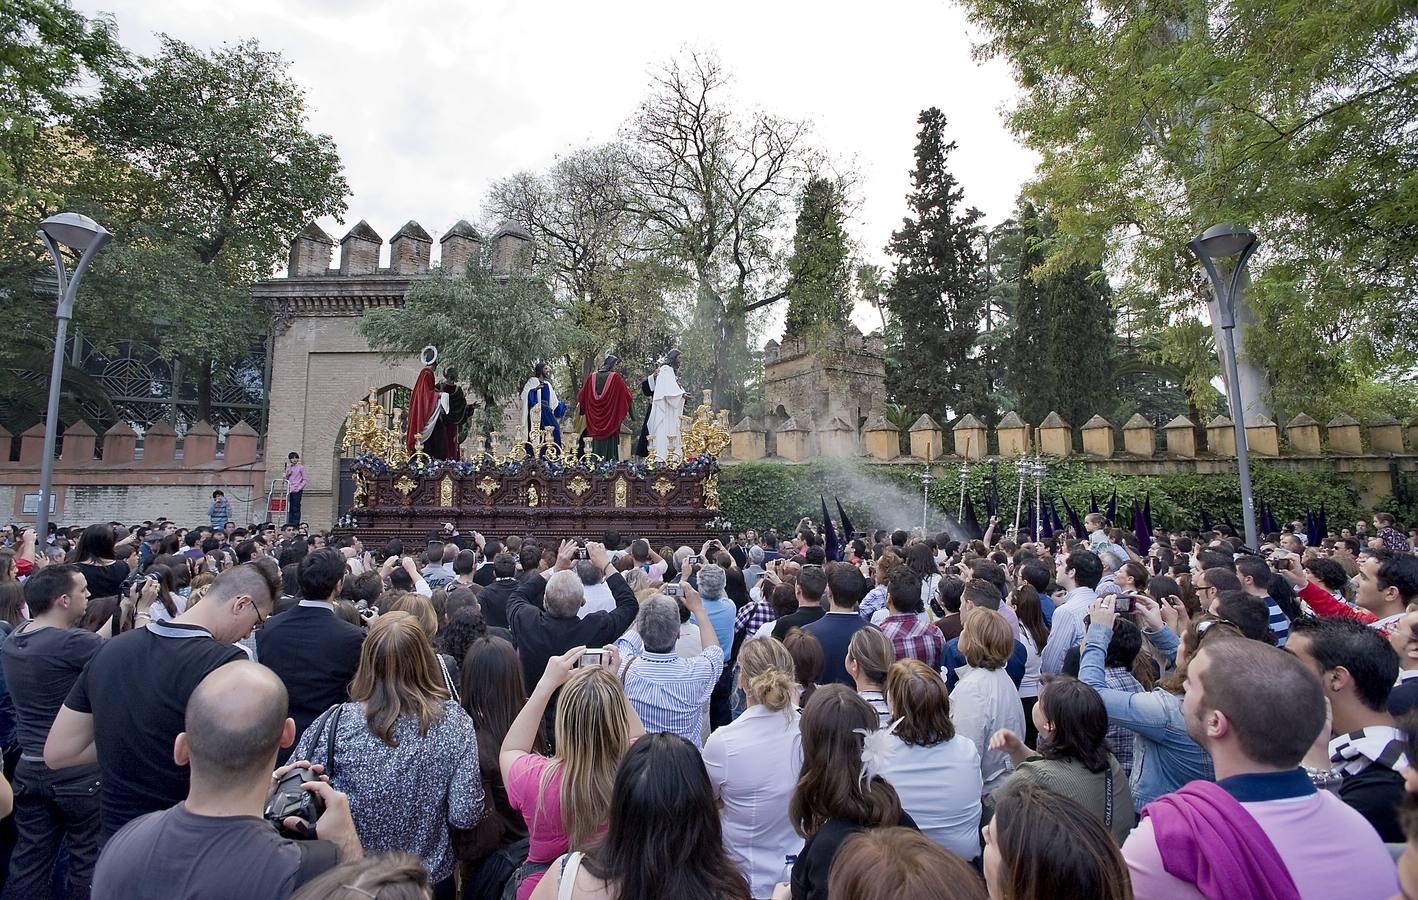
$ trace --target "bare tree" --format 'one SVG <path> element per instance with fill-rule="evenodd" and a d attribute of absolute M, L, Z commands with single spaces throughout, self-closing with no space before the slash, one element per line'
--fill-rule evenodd
<path fill-rule="evenodd" d="M 806 124 L 759 111 L 739 112 L 729 103 L 726 75 L 715 56 L 693 53 L 668 63 L 652 80 L 651 93 L 624 128 L 632 190 L 627 193 L 627 208 L 643 226 L 647 245 L 685 268 L 695 284 L 695 330 L 708 338 L 710 380 L 716 405 L 738 408 L 735 371 L 746 358 L 745 336 L 747 313 L 785 298 L 789 285 L 774 282 L 786 269 L 782 265 L 793 198 L 805 169 Z"/>

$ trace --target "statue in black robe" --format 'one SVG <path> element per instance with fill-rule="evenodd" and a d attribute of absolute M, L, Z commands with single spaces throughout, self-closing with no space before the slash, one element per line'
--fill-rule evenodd
<path fill-rule="evenodd" d="M 471 415 L 471 410 L 464 392 L 457 382 L 457 371 L 449 366 L 444 373 L 444 382 L 437 385 L 436 390 L 447 395 L 449 411 L 440 418 L 423 449 L 431 458 L 439 460 L 458 460 L 461 456 L 460 449 L 463 427 Z"/>

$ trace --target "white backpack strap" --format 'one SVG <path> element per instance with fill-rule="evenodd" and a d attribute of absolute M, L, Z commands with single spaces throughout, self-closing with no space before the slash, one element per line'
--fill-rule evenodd
<path fill-rule="evenodd" d="M 559 879 L 559 887 L 557 900 L 572 900 L 576 877 L 584 854 L 580 851 L 570 853 L 563 864 Z"/>

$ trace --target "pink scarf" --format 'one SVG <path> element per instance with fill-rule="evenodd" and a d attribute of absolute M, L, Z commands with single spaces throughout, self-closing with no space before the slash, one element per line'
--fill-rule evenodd
<path fill-rule="evenodd" d="M 1300 893 L 1283 861 L 1263 829 L 1235 798 L 1223 788 L 1212 782 L 1193 781 L 1172 793 L 1159 798 L 1143 808 L 1142 817 L 1151 817 L 1154 835 L 1166 873 L 1194 885 L 1208 900 L 1299 900 Z"/>

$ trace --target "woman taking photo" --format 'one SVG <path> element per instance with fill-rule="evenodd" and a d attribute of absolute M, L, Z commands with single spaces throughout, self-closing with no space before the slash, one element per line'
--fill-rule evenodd
<path fill-rule="evenodd" d="M 994 817 L 984 831 L 984 870 L 990 900 L 1133 900 L 1129 873 L 1116 842 L 1099 820 L 1076 803 L 1033 782 L 1012 783 L 998 795 Z"/>
<path fill-rule="evenodd" d="M 610 897 L 643 900 L 748 900 L 750 895 L 745 877 L 725 852 L 713 791 L 695 745 L 672 733 L 644 735 L 626 754 L 614 780 L 605 840 L 590 852 L 578 851 L 556 859 L 532 895 L 535 900 L 599 900 Z"/>
<path fill-rule="evenodd" d="M 476 824 L 484 807 L 475 725 L 467 713 L 449 697 L 428 638 L 414 617 L 395 611 L 374 619 L 362 646 L 359 666 L 349 686 L 351 702 L 336 705 L 316 719 L 299 739 L 294 757 L 323 765 L 334 787 L 348 795 L 352 817 L 365 852 L 404 851 L 419 856 L 429 873 L 436 898 L 453 898 L 455 857 L 450 842 L 450 828 L 469 828 Z"/>
<path fill-rule="evenodd" d="M 1002 729 L 991 738 L 990 749 L 1008 752 L 1016 768 L 994 796 L 1020 782 L 1033 782 L 1071 799 L 1097 817 L 1120 845 L 1136 823 L 1127 776 L 1119 761 L 1107 750 L 1108 713 L 1096 691 L 1069 676 L 1057 676 L 1048 681 L 1032 714 L 1039 735 L 1038 752 L 1031 752 L 1015 733 Z"/>
<path fill-rule="evenodd" d="M 721 808 L 724 845 L 731 859 L 748 879 L 752 898 L 769 898 L 782 873 L 784 858 L 798 853 L 803 843 L 789 819 L 788 808 L 802 760 L 799 715 L 793 703 L 796 688 L 793 658 L 781 643 L 770 637 L 750 639 L 740 649 L 738 685 L 745 693 L 746 709 L 736 720 L 710 734 L 703 751 L 703 762 Z"/>
<path fill-rule="evenodd" d="M 487 863 L 497 850 L 527 838 L 527 828 L 522 816 L 509 802 L 499 766 L 499 753 L 505 737 L 527 700 L 521 665 L 514 646 L 504 638 L 484 635 L 473 639 L 467 648 L 462 665 L 462 704 L 472 719 L 476 730 L 480 773 L 485 800 L 483 817 L 458 847 L 461 869 L 464 900 L 497 900 L 511 871 L 506 867 Z M 534 746 L 539 751 L 546 749 L 539 735 Z M 460 614 L 477 612 L 473 610 L 460 610 Z"/>
<path fill-rule="evenodd" d="M 881 753 L 864 755 L 866 737 L 876 732 L 877 714 L 866 701 L 842 684 L 823 685 L 808 704 L 801 717 L 803 763 L 789 806 L 789 815 L 799 835 L 806 840 L 802 851 L 792 864 L 790 886 L 780 883 L 774 890 L 774 900 L 791 896 L 792 900 L 827 900 L 829 875 L 839 846 L 850 836 L 864 830 L 898 825 L 914 828 L 916 824 L 904 810 L 895 789 L 880 775 Z"/>
<path fill-rule="evenodd" d="M 527 860 L 515 875 L 517 900 L 527 900 L 552 862 L 572 849 L 585 850 L 600 839 L 611 804 L 615 772 L 631 741 L 643 735 L 643 726 L 611 669 L 598 666 L 583 668 L 576 667 L 587 647 L 581 646 L 549 659 L 543 675 L 508 731 L 499 755 L 499 765 L 511 808 L 520 811 L 528 827 L 530 845 Z M 559 688 L 554 724 L 555 755 L 547 756 L 534 751 L 545 708 Z"/>
<path fill-rule="evenodd" d="M 902 805 L 926 837 L 968 862 L 980 854 L 979 832 L 982 787 L 979 751 L 967 738 L 957 736 L 950 717 L 950 700 L 943 678 L 919 659 L 907 658 L 893 663 L 886 680 L 886 695 L 893 722 L 881 775 L 898 793 Z"/>

